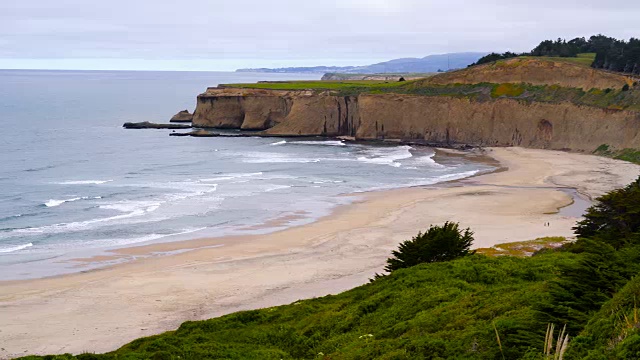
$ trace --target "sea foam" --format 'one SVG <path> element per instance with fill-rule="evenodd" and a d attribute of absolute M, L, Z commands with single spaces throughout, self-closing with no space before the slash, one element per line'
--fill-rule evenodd
<path fill-rule="evenodd" d="M 16 245 L 18 246 L 4 247 L 0 247 L 0 253 L 10 253 L 22 250 L 33 246 L 33 244 L 31 243 L 26 243 L 28 244 Z"/>

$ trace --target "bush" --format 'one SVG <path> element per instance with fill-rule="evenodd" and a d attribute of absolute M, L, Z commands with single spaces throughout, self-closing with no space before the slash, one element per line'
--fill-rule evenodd
<path fill-rule="evenodd" d="M 468 228 L 464 230 L 459 229 L 459 223 L 446 222 L 443 226 L 432 226 L 424 233 L 418 233 L 418 235 L 400 244 L 398 250 L 392 252 L 393 257 L 389 258 L 385 270 L 391 272 L 398 269 L 410 267 L 423 263 L 429 263 L 453 260 L 457 258 L 475 253 L 469 249 L 473 241 L 473 232 Z"/>
<path fill-rule="evenodd" d="M 628 84 L 626 84 L 622 87 L 622 91 L 628 91 L 630 88 Z"/>
<path fill-rule="evenodd" d="M 629 244 L 637 241 L 637 236 L 632 236 L 640 231 L 640 177 L 637 180 L 624 188 L 612 191 L 596 199 L 597 203 L 587 210 L 583 220 L 577 223 L 577 225 L 574 229 L 577 236 L 581 238 L 594 238 L 605 242 L 617 249 Z"/>

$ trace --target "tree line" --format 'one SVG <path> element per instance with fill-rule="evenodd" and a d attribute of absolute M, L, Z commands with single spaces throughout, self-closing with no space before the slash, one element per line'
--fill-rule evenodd
<path fill-rule="evenodd" d="M 600 34 L 591 37 L 587 39 L 584 37 L 575 38 L 569 41 L 559 38 L 555 41 L 551 40 L 546 40 L 542 42 L 529 52 L 521 53 L 506 52 L 501 54 L 497 53 L 492 53 L 483 57 L 470 66 L 483 64 L 502 59 L 506 59 L 521 56 L 571 57 L 576 57 L 582 53 L 595 53 L 595 58 L 590 67 L 635 75 L 640 75 L 640 39 L 632 38 L 628 41 L 620 40 Z"/>

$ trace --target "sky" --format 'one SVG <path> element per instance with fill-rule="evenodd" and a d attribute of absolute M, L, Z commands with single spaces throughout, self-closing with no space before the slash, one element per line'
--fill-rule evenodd
<path fill-rule="evenodd" d="M 199 70 L 231 71 L 238 68 L 328 65 L 362 65 L 403 57 L 422 57 L 432 54 L 473 51 L 528 51 L 542 40 L 586 36 L 600 33 L 618 38 L 640 37 L 640 1 L 632 0 L 526 0 L 453 0 L 441 1 L 421 0 L 188 0 L 0 0 L 0 69 Z"/>

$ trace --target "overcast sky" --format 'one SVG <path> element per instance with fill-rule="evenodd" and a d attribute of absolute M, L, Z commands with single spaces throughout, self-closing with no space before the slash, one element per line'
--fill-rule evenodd
<path fill-rule="evenodd" d="M 314 0 L 106 0 L 0 0 L 0 68 L 144 69 L 231 70 L 241 67 L 268 67 L 302 65 L 360 65 L 401 57 L 421 57 L 431 54 L 470 51 L 527 51 L 544 39 L 584 36 L 600 33 L 620 38 L 640 37 L 640 0 L 534 0 L 464 0 Z"/>

